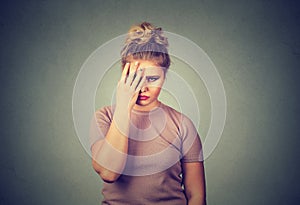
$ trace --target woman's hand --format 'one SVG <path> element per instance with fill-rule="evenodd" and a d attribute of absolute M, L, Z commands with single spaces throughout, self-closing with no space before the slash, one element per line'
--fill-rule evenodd
<path fill-rule="evenodd" d="M 134 106 L 136 102 L 139 92 L 143 85 L 145 81 L 145 77 L 143 77 L 143 69 L 138 69 L 138 63 L 132 64 L 127 63 L 124 68 L 122 74 L 121 78 L 118 84 L 116 96 L 116 108 L 113 116 L 113 120 L 106 135 L 105 140 L 100 140 L 94 144 L 92 148 L 93 162 L 93 166 L 96 171 L 101 177 L 105 181 L 111 183 L 117 180 L 123 171 L 126 164 L 128 148 L 128 136 L 130 124 L 130 113 Z"/>
<path fill-rule="evenodd" d="M 116 108 L 114 114 L 114 121 L 116 126 L 123 135 L 127 136 L 129 129 L 129 124 L 131 111 L 136 103 L 138 96 L 139 92 L 141 89 L 145 81 L 145 77 L 143 77 L 143 69 L 138 69 L 139 65 L 137 61 L 135 64 L 126 63 L 123 70 L 121 78 L 118 83 L 116 95 Z M 129 75 L 128 73 L 129 70 Z"/>
<path fill-rule="evenodd" d="M 142 68 L 138 69 L 139 65 L 138 62 L 133 63 L 135 64 L 126 63 L 123 70 L 121 78 L 118 83 L 116 95 L 116 110 L 121 110 L 126 111 L 130 114 L 131 111 L 136 103 L 137 98 L 140 91 L 145 81 L 145 78 L 141 75 L 143 75 L 143 70 Z M 129 70 L 129 75 L 128 73 Z"/>

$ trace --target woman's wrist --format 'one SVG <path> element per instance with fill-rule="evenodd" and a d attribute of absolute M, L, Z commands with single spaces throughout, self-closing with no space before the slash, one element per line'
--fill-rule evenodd
<path fill-rule="evenodd" d="M 130 120 L 130 114 L 128 110 L 129 109 L 119 108 L 121 107 L 116 107 L 113 117 L 113 120 L 115 124 L 118 129 L 123 135 L 127 135 L 129 130 Z"/>
<path fill-rule="evenodd" d="M 125 119 L 129 120 L 130 116 L 130 112 L 128 108 L 122 107 L 116 105 L 114 113 L 114 117 L 116 117 L 120 118 L 124 120 L 127 120 Z"/>

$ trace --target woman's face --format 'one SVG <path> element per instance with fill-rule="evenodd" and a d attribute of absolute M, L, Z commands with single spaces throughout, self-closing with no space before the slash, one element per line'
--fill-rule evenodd
<path fill-rule="evenodd" d="M 146 80 L 140 91 L 136 104 L 134 107 L 135 110 L 146 111 L 148 111 L 159 105 L 158 97 L 160 93 L 162 85 L 163 85 L 165 76 L 163 69 L 157 65 L 156 64 L 155 62 L 151 61 L 147 61 L 139 60 L 139 68 L 143 68 L 144 70 L 144 75 L 146 78 Z"/>

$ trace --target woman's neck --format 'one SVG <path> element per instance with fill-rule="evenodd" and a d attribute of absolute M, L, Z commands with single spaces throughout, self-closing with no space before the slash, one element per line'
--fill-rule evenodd
<path fill-rule="evenodd" d="M 140 111 L 150 111 L 157 107 L 159 107 L 161 104 L 161 102 L 157 100 L 157 101 L 154 102 L 148 105 L 144 105 L 146 106 L 136 104 L 134 105 L 133 110 Z"/>

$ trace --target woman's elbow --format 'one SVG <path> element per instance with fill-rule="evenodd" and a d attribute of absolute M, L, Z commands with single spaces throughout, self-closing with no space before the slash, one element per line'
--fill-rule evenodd
<path fill-rule="evenodd" d="M 119 178 L 120 174 L 115 173 L 100 166 L 97 162 L 93 160 L 92 164 L 93 168 L 96 172 L 101 178 L 104 182 L 111 183 L 115 182 L 115 181 Z"/>
<path fill-rule="evenodd" d="M 113 183 L 118 180 L 118 179 L 120 175 L 120 174 L 115 173 L 108 170 L 104 170 L 99 173 L 99 174 L 102 180 L 107 183 Z"/>

